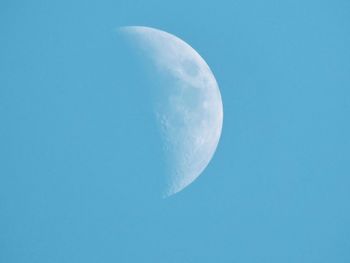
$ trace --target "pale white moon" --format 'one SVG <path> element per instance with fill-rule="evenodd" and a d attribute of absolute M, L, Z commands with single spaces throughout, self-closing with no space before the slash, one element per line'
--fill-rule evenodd
<path fill-rule="evenodd" d="M 172 195 L 182 190 L 194 181 L 204 170 L 212 158 L 218 144 L 221 135 L 223 120 L 223 108 L 221 96 L 215 77 L 205 61 L 192 47 L 179 38 L 164 31 L 148 27 L 137 26 L 121 27 L 122 32 L 132 37 L 133 41 L 138 44 L 151 60 L 161 78 L 166 79 L 158 93 L 158 98 L 155 109 L 162 135 L 170 173 L 167 175 L 167 184 L 164 188 L 164 197 Z"/>

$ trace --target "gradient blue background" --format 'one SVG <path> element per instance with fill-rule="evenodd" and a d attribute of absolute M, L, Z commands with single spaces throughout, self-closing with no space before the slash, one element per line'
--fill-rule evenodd
<path fill-rule="evenodd" d="M 1 0 L 0 7 L 0 263 L 107 262 L 195 263 L 200 262 L 255 263 L 350 262 L 350 123 L 350 2 L 345 0 L 229 1 L 104 1 L 18 1 Z M 147 74 L 137 62 L 137 58 L 115 32 L 116 27 L 126 25 L 145 25 L 163 29 L 182 38 L 194 47 L 206 60 L 215 74 L 221 90 L 224 106 L 224 126 L 221 140 L 214 158 L 200 178 L 179 194 L 164 200 L 157 197 L 162 167 L 160 146 L 156 129 L 147 100 Z"/>

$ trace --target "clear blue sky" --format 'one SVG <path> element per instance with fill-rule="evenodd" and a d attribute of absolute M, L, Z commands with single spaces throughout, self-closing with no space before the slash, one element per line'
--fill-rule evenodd
<path fill-rule="evenodd" d="M 19 1 L 2 0 L 0 6 L 0 262 L 7 263 L 96 263 L 104 262 L 197 263 L 211 262 L 226 263 L 346 263 L 350 262 L 350 48 L 350 2 L 345 0 L 229 1 L 125 1 Z M 205 172 L 190 186 L 180 193 L 168 199 L 159 199 L 155 193 L 161 174 L 161 154 L 156 131 L 147 102 L 147 75 L 137 63 L 137 56 L 131 54 L 115 32 L 115 28 L 126 25 L 143 25 L 163 29 L 184 39 L 200 53 L 210 66 L 220 86 L 224 105 L 224 127 L 218 150 Z"/>

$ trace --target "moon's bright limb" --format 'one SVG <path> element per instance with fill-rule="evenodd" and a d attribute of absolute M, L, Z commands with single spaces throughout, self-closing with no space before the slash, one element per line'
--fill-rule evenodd
<path fill-rule="evenodd" d="M 156 114 L 161 128 L 170 168 L 170 175 L 168 175 L 168 184 L 164 193 L 165 198 L 180 191 L 193 182 L 203 171 L 210 161 L 216 149 L 221 134 L 223 119 L 223 106 L 218 85 L 212 72 L 202 57 L 189 45 L 174 35 L 154 28 L 138 26 L 121 27 L 121 31 L 133 37 L 150 58 L 161 74 L 168 80 L 158 93 L 160 97 L 156 107 Z"/>

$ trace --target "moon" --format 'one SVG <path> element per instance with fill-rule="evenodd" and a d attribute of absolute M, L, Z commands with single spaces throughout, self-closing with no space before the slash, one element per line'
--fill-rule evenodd
<path fill-rule="evenodd" d="M 201 56 L 188 44 L 179 38 L 167 32 L 150 27 L 138 26 L 129 26 L 120 28 L 120 32 L 130 37 L 150 60 L 156 72 L 157 78 L 162 79 L 162 85 L 156 90 L 155 114 L 162 138 L 167 165 L 169 169 L 166 175 L 166 182 L 164 188 L 163 197 L 168 197 L 179 192 L 191 184 L 205 169 L 215 153 L 221 134 L 223 122 L 223 106 L 220 91 L 216 80 L 210 68 Z"/>

